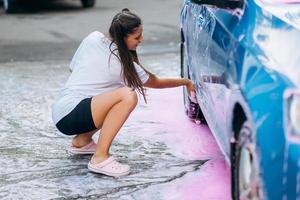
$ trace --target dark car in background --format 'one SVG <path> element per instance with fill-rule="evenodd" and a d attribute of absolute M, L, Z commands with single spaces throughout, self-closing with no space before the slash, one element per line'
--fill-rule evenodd
<path fill-rule="evenodd" d="M 3 6 L 5 13 L 14 13 L 18 11 L 21 4 L 26 4 L 28 1 L 29 0 L 0 0 L 0 2 L 2 1 L 3 5 Z M 89 8 L 94 6 L 96 0 L 80 0 L 83 7 L 85 8 Z M 37 0 L 31 0 L 34 1 L 39 1 Z M 43 0 L 38 0 L 40 1 L 40 2 Z"/>
<path fill-rule="evenodd" d="M 232 199 L 251 199 L 292 200 L 300 199 L 300 55 L 300 7 L 299 0 L 201 0 L 186 0 L 183 5 L 181 16 L 182 40 L 181 47 L 181 68 L 182 76 L 190 79 L 195 83 L 197 101 L 195 105 L 188 97 L 184 89 L 185 107 L 188 115 L 201 121 L 206 121 L 231 168 L 231 181 Z"/>

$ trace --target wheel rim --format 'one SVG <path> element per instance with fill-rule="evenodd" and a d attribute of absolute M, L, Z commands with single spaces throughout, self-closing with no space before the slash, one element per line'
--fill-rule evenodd
<path fill-rule="evenodd" d="M 239 172 L 239 183 L 240 199 L 245 200 L 250 196 L 251 186 L 251 177 L 253 173 L 253 171 L 251 159 L 251 154 L 248 148 L 242 148 L 241 151 L 240 163 Z"/>
<path fill-rule="evenodd" d="M 257 162 L 256 164 L 257 159 L 256 155 L 255 155 L 253 150 L 254 148 L 249 145 L 242 145 L 240 157 L 239 174 L 239 188 L 240 200 L 257 200 L 262 199 L 262 193 L 259 174 L 258 171 Z"/>

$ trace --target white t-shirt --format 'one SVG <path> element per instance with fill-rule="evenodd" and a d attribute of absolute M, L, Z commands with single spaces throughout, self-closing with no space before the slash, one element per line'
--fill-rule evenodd
<path fill-rule="evenodd" d="M 125 86 L 121 72 L 121 64 L 118 58 L 110 52 L 109 48 L 110 42 L 101 32 L 95 31 L 88 35 L 81 43 L 74 55 L 70 64 L 70 68 L 72 72 L 68 80 L 65 85 L 61 90 L 52 107 L 52 117 L 55 124 L 75 108 L 81 100 L 101 94 L 105 92 Z M 137 72 L 143 84 L 148 80 L 149 76 L 138 64 L 134 63 Z M 112 45 L 112 49 L 116 48 Z"/>

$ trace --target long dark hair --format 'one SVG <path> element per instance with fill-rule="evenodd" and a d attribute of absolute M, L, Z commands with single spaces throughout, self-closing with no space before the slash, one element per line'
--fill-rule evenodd
<path fill-rule="evenodd" d="M 136 51 L 129 50 L 124 39 L 131 34 L 133 34 L 136 30 L 142 23 L 141 19 L 135 14 L 131 12 L 126 7 L 121 12 L 115 15 L 112 21 L 109 29 L 109 33 L 112 40 L 109 47 L 112 54 L 116 56 L 120 60 L 122 67 L 122 74 L 124 82 L 130 87 L 137 90 L 143 97 L 146 103 L 145 90 L 143 84 L 138 75 L 133 62 L 135 62 L 140 65 L 139 59 Z M 116 44 L 117 49 L 112 49 L 112 44 Z M 118 50 L 118 55 L 114 52 Z M 146 69 L 145 72 L 149 73 Z"/>

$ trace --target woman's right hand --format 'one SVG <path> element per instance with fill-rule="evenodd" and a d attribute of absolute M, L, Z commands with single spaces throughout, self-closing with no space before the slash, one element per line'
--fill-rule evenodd
<path fill-rule="evenodd" d="M 188 80 L 188 82 L 186 86 L 187 88 L 188 93 L 190 96 L 192 92 L 195 92 L 195 88 L 194 85 L 191 80 Z"/>
<path fill-rule="evenodd" d="M 192 102 L 197 103 L 196 94 L 195 87 L 193 83 L 191 83 L 193 82 L 189 80 L 188 84 L 186 85 L 189 97 Z"/>

